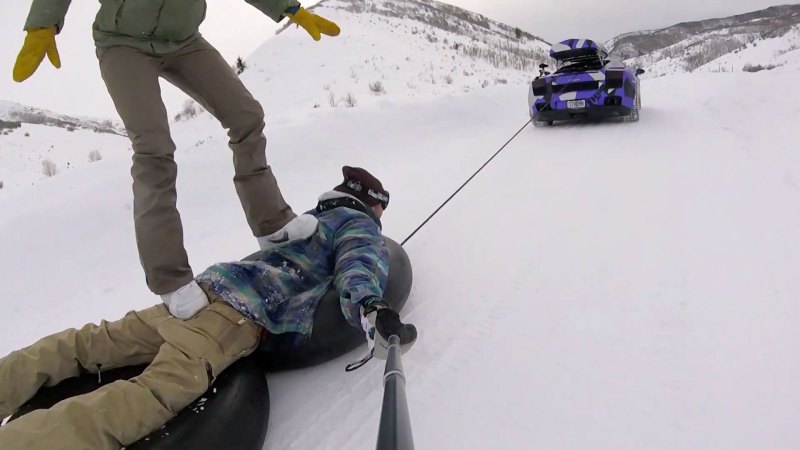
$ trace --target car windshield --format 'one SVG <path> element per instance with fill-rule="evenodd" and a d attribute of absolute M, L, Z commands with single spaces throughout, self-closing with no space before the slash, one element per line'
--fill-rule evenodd
<path fill-rule="evenodd" d="M 585 59 L 565 61 L 559 64 L 560 66 L 555 72 L 556 74 L 571 73 L 589 71 L 602 69 L 609 61 L 596 58 L 587 58 Z"/>

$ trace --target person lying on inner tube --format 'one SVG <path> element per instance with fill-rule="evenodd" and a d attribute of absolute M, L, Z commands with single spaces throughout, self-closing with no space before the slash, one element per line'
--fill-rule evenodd
<path fill-rule="evenodd" d="M 389 256 L 381 232 L 380 218 L 388 205 L 389 195 L 379 180 L 362 168 L 343 167 L 344 182 L 320 196 L 317 208 L 301 216 L 302 233 L 292 241 L 281 235 L 269 235 L 254 260 L 215 264 L 194 279 L 205 294 L 197 314 L 186 320 L 179 319 L 171 304 L 160 304 L 140 311 L 131 311 L 120 320 L 87 325 L 79 330 L 71 329 L 46 337 L 29 347 L 0 359 L 0 418 L 11 415 L 43 386 L 52 386 L 67 378 L 119 367 L 150 363 L 141 376 L 105 385 L 92 392 L 63 401 L 48 409 L 33 411 L 0 427 L 0 446 L 3 450 L 70 448 L 117 449 L 129 445 L 162 426 L 209 388 L 219 374 L 237 360 L 251 354 L 263 339 L 289 332 L 302 338 L 310 336 L 315 308 L 326 291 L 333 286 L 339 291 L 342 313 L 353 326 L 363 329 L 375 358 L 386 358 L 388 336 L 398 335 L 404 353 L 414 344 L 418 333 L 413 325 L 402 323 L 398 314 L 382 298 L 388 275 Z"/>

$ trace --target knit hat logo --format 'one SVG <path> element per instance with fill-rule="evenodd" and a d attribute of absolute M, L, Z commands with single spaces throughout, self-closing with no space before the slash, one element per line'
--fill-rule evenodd
<path fill-rule="evenodd" d="M 345 166 L 342 169 L 344 180 L 342 184 L 334 188 L 334 190 L 352 195 L 361 201 L 366 205 L 371 207 L 380 204 L 385 210 L 388 206 L 390 197 L 389 192 L 384 189 L 380 181 L 364 169 L 355 167 Z"/>

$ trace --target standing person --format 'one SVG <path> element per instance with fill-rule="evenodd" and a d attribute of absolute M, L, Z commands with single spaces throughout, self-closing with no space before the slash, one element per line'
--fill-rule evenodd
<path fill-rule="evenodd" d="M 398 314 L 382 299 L 388 276 L 389 255 L 381 231 L 380 219 L 390 199 L 379 180 L 361 168 L 343 167 L 344 182 L 320 196 L 317 208 L 303 215 L 315 230 L 309 237 L 272 247 L 257 254 L 255 260 L 216 264 L 197 276 L 197 281 L 212 302 L 189 321 L 172 317 L 163 304 L 130 313 L 118 321 L 87 325 L 79 330 L 71 329 L 41 339 L 33 345 L 0 359 L 0 419 L 12 414 L 44 385 L 50 386 L 85 372 L 95 373 L 123 366 L 151 363 L 140 376 L 111 383 L 87 394 L 64 400 L 50 408 L 33 411 L 0 427 L 0 448 L 4 450 L 117 449 L 137 441 L 157 429 L 205 392 L 219 375 L 235 361 L 252 353 L 260 342 L 273 339 L 300 344 L 311 335 L 316 307 L 331 286 L 338 290 L 341 312 L 352 326 L 362 329 L 375 357 L 386 359 L 389 336 L 398 335 L 404 353 L 414 344 L 418 333 L 413 325 L 402 323 Z"/>
<path fill-rule="evenodd" d="M 180 319 L 189 319 L 209 303 L 195 280 L 184 245 L 181 219 L 177 209 L 175 145 L 171 138 L 167 113 L 161 97 L 159 78 L 164 78 L 190 96 L 215 116 L 228 131 L 235 170 L 234 183 L 249 225 L 262 248 L 274 245 L 272 241 L 299 238 L 310 234 L 306 223 L 294 220 L 296 216 L 284 199 L 266 158 L 266 141 L 263 109 L 216 49 L 203 39 L 198 31 L 206 12 L 206 0 L 103 0 L 93 26 L 93 33 L 102 77 L 131 140 L 134 152 L 132 168 L 135 230 L 140 259 L 149 289 L 161 297 L 171 313 Z M 34 73 L 46 55 L 55 68 L 61 67 L 55 37 L 62 29 L 71 0 L 34 0 L 24 28 L 28 33 L 13 70 L 13 79 L 21 83 Z M 304 28 L 317 41 L 322 35 L 335 36 L 341 31 L 336 24 L 306 10 L 295 0 L 245 0 L 278 23 L 285 17 Z"/>

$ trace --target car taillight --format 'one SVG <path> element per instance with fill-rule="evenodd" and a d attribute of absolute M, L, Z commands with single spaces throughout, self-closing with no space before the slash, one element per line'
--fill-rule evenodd
<path fill-rule="evenodd" d="M 623 71 L 614 71 L 610 70 L 606 72 L 606 79 L 605 84 L 606 88 L 619 88 L 623 87 L 624 73 Z"/>
<path fill-rule="evenodd" d="M 547 84 L 545 79 L 541 78 L 533 81 L 532 86 L 533 94 L 537 96 L 543 96 L 547 94 Z"/>

